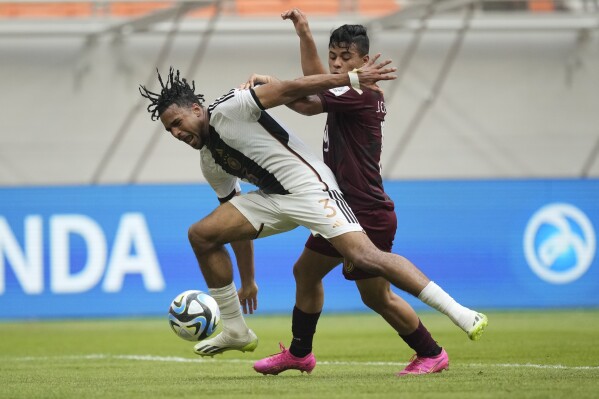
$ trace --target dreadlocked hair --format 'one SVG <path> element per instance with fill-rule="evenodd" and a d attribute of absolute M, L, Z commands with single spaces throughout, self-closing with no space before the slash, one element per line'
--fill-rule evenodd
<path fill-rule="evenodd" d="M 200 94 L 195 94 L 195 82 L 191 81 L 191 87 L 186 79 L 180 77 L 180 71 L 170 67 L 168 77 L 165 85 L 157 68 L 158 79 L 161 86 L 161 90 L 159 94 L 148 90 L 145 86 L 141 85 L 139 87 L 140 94 L 145 98 L 149 99 L 151 103 L 146 109 L 151 115 L 153 121 L 158 120 L 160 116 L 167 108 L 173 104 L 183 107 L 189 107 L 195 103 L 202 105 L 204 101 L 204 96 Z"/>

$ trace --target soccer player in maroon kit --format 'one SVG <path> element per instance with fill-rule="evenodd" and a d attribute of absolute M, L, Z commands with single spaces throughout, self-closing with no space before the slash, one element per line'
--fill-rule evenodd
<path fill-rule="evenodd" d="M 371 241 L 381 250 L 391 252 L 397 225 L 394 203 L 384 191 L 380 168 L 384 121 L 386 111 L 383 93 L 352 85 L 329 90 L 287 105 L 304 116 L 327 112 L 327 119 L 323 142 L 323 159 L 333 172 L 346 199 Z M 264 374 L 276 374 L 289 369 L 311 372 L 316 363 L 312 350 L 313 337 L 324 301 L 322 278 L 342 261 L 342 257 L 325 238 L 310 236 L 300 257 L 293 268 L 296 281 L 296 305 L 293 310 L 292 329 L 293 338 L 288 351 L 281 345 L 282 352 L 254 363 L 255 370 Z M 355 281 L 364 303 L 383 317 L 416 353 L 409 365 L 396 375 L 435 373 L 448 368 L 449 360 L 447 354 L 432 337 L 410 305 L 391 290 L 389 282 L 383 278 L 369 274 L 345 262 L 343 266 L 343 273 L 346 279 Z M 329 45 L 329 73 L 347 73 L 358 68 L 368 61 L 369 41 L 365 27 L 359 25 L 345 25 L 332 32 Z M 301 63 L 304 75 L 327 73 L 321 63 L 305 16 L 295 8 L 282 14 L 282 19 L 291 19 L 300 38 Z M 477 314 L 472 322 L 452 320 L 469 334 L 471 339 L 478 339 L 487 322 L 485 315 Z M 411 293 L 427 303 L 428 289 L 434 295 L 436 284 L 432 282 L 420 293 Z M 253 75 L 249 82 L 269 81 L 269 76 Z"/>

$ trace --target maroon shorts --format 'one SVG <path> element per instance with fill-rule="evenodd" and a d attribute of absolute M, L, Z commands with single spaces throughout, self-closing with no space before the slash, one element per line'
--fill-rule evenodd
<path fill-rule="evenodd" d="M 397 227 L 397 220 L 395 212 L 383 209 L 378 209 L 374 210 L 366 210 L 354 212 L 364 230 L 372 242 L 381 250 L 387 252 L 391 252 Z M 324 238 L 310 235 L 305 245 L 305 247 L 320 254 L 328 256 L 342 258 L 341 254 Z M 376 277 L 376 276 L 356 268 L 353 264 L 344 261 L 343 270 L 344 277 L 349 280 L 358 280 Z"/>

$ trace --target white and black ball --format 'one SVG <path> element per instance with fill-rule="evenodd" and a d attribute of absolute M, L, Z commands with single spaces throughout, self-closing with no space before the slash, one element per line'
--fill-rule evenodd
<path fill-rule="evenodd" d="M 169 323 L 172 330 L 181 338 L 190 341 L 199 341 L 207 338 L 213 334 L 217 327 L 220 321 L 220 311 L 215 299 L 205 292 L 195 290 L 188 290 L 176 296 L 172 302 L 169 309 Z"/>

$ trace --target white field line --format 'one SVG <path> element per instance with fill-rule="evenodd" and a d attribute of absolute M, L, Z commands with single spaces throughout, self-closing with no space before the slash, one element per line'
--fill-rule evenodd
<path fill-rule="evenodd" d="M 145 355 L 121 355 L 99 354 L 91 354 L 89 355 L 78 355 L 56 356 L 47 357 L 43 356 L 11 357 L 0 357 L 0 360 L 5 360 L 18 362 L 35 361 L 78 360 L 100 360 L 104 359 L 111 360 L 127 360 L 157 362 L 186 363 L 212 363 L 216 362 L 223 363 L 252 363 L 256 360 L 228 359 L 200 358 L 191 358 Z M 548 369 L 583 370 L 599 370 L 599 366 L 573 366 L 534 364 L 528 363 L 524 364 L 496 363 L 497 364 L 490 363 L 486 364 L 480 363 L 459 364 L 459 366 L 476 367 L 525 368 Z M 407 363 L 397 362 L 391 362 L 371 361 L 367 362 L 345 361 L 318 361 L 318 365 L 347 366 L 390 366 L 401 367 L 407 365 Z"/>

